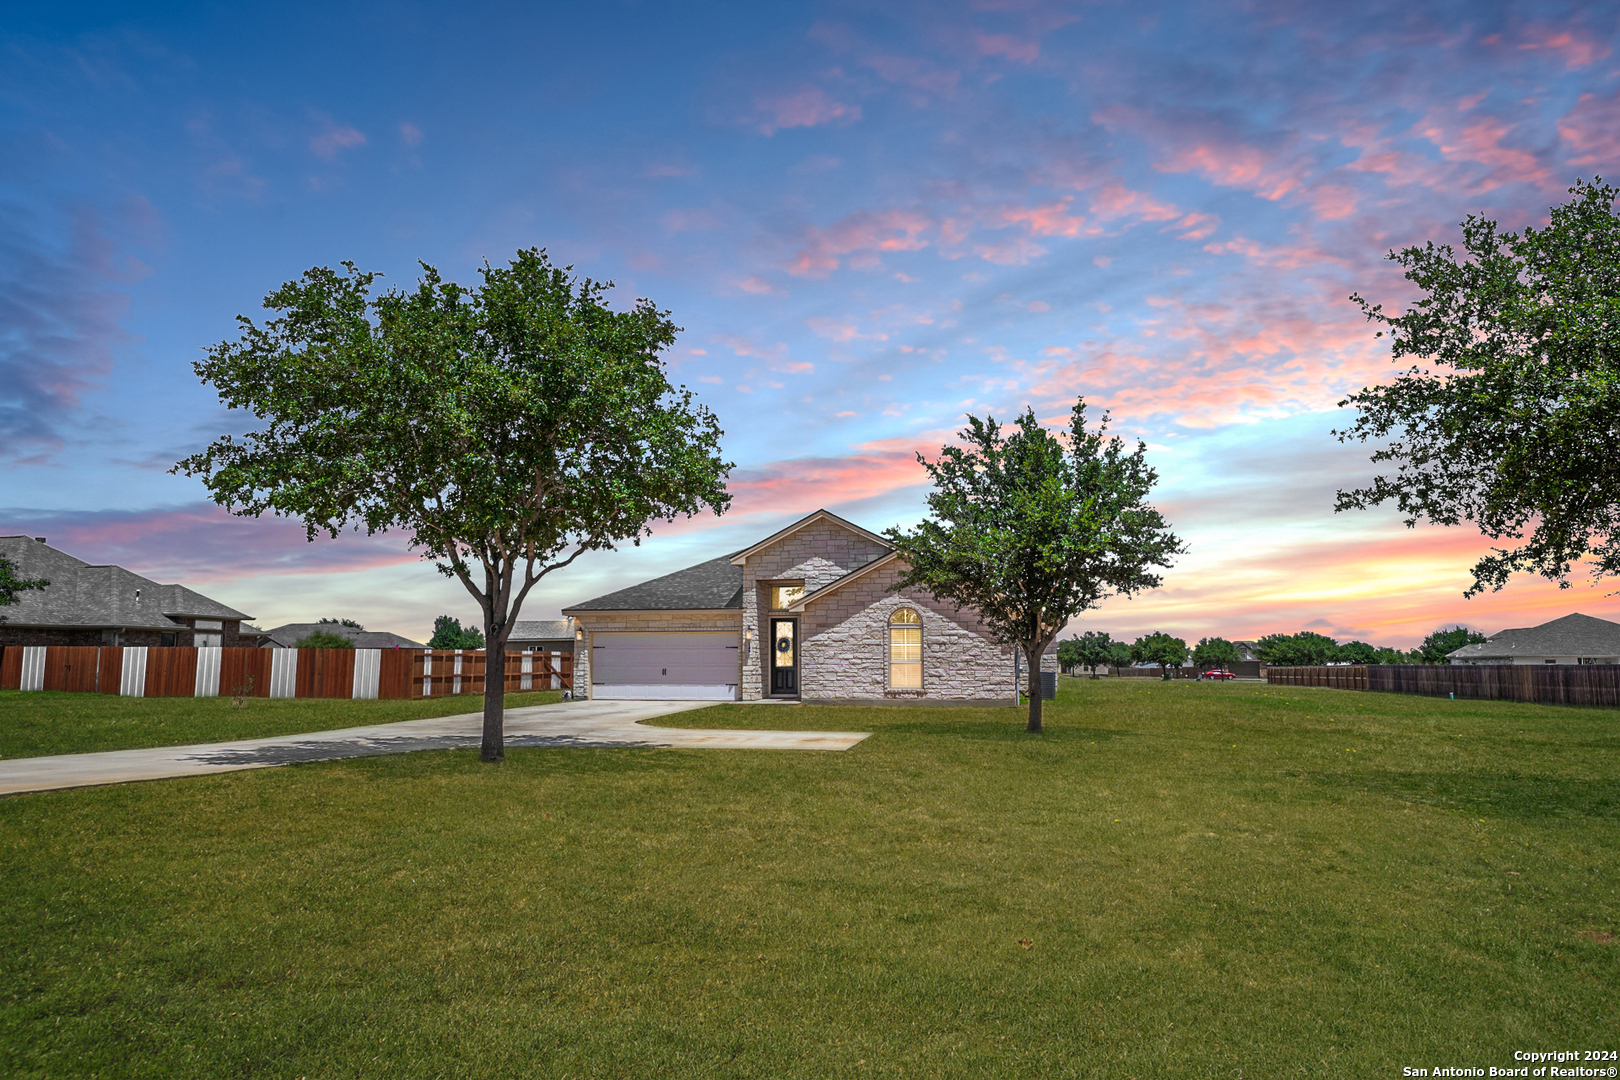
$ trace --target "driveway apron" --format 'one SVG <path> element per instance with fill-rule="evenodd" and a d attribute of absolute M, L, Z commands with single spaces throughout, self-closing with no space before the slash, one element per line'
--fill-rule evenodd
<path fill-rule="evenodd" d="M 264 768 L 296 763 L 441 749 L 476 748 L 481 744 L 482 713 L 469 714 L 235 742 L 0 760 L 0 794 L 7 794 Z M 508 710 L 505 715 L 505 742 L 508 747 L 619 747 L 796 750 L 846 750 L 868 737 L 867 733 L 713 730 L 646 727 L 641 721 L 714 705 L 699 701 L 577 701 Z"/>

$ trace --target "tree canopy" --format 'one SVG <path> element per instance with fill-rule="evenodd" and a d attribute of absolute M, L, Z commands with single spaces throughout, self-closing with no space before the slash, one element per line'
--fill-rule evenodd
<path fill-rule="evenodd" d="M 317 630 L 295 641 L 295 648 L 330 649 L 355 649 L 354 642 L 349 638 L 340 634 Z"/>
<path fill-rule="evenodd" d="M 429 648 L 445 650 L 456 649 L 479 649 L 484 647 L 485 641 L 484 635 L 472 626 L 463 627 L 459 620 L 449 615 L 441 615 L 435 619 L 434 632 L 428 643 Z"/>
<path fill-rule="evenodd" d="M 1059 667 L 1068 672 L 1077 667 L 1091 668 L 1093 678 L 1097 678 L 1096 668 L 1109 663 L 1112 655 L 1112 639 L 1107 632 L 1089 631 L 1084 635 L 1072 635 L 1070 639 L 1060 642 L 1058 648 Z"/>
<path fill-rule="evenodd" d="M 1477 631 L 1473 631 L 1461 625 L 1439 629 L 1427 636 L 1416 651 L 1421 663 L 1430 664 L 1450 664 L 1449 653 L 1470 644 L 1484 643 L 1487 639 L 1486 635 Z"/>
<path fill-rule="evenodd" d="M 1224 670 L 1239 661 L 1241 655 L 1237 646 L 1228 640 L 1220 637 L 1205 637 L 1192 649 L 1192 660 L 1199 669 L 1219 668 Z"/>
<path fill-rule="evenodd" d="M 239 315 L 240 338 L 215 345 L 194 369 L 229 408 L 248 412 L 261 425 L 240 440 L 226 434 L 174 470 L 201 477 L 214 500 L 236 514 L 276 513 L 303 520 L 309 537 L 353 527 L 372 533 L 398 528 L 443 573 L 460 581 L 479 605 L 489 649 L 501 653 L 524 598 L 540 580 L 583 554 L 647 536 L 651 522 L 728 506 L 717 419 L 686 390 L 669 384 L 661 357 L 680 329 L 645 298 L 624 312 L 606 306 L 606 285 L 553 266 L 543 250 L 529 248 L 502 267 L 482 266 L 480 284 L 470 289 L 445 281 L 427 264 L 415 289 L 373 294 L 374 273 L 316 267 L 266 296 L 264 306 L 277 314 L 261 326 Z M 503 758 L 503 680 L 493 679 L 484 700 L 483 758 Z"/>
<path fill-rule="evenodd" d="M 1274 666 L 1307 666 L 1324 665 L 1339 662 L 1339 646 L 1333 638 L 1312 631 L 1302 631 L 1295 634 L 1275 634 L 1265 635 L 1256 642 L 1256 653 L 1266 664 Z"/>
<path fill-rule="evenodd" d="M 1130 658 L 1133 663 L 1148 663 L 1160 665 L 1162 673 L 1168 667 L 1179 667 L 1188 659 L 1189 651 L 1185 640 L 1162 632 L 1155 632 L 1136 639 L 1130 648 Z"/>
<path fill-rule="evenodd" d="M 1596 178 L 1572 186 L 1570 202 L 1552 208 L 1549 226 L 1502 233 L 1495 221 L 1471 214 L 1461 225 L 1465 255 L 1431 242 L 1389 253 L 1421 295 L 1398 316 L 1356 294 L 1351 299 L 1391 338 L 1394 361 L 1414 364 L 1390 384 L 1364 389 L 1339 403 L 1359 413 L 1338 438 L 1383 443 L 1371 460 L 1394 463 L 1395 472 L 1337 496 L 1337 511 L 1395 503 L 1413 527 L 1420 519 L 1451 527 L 1468 520 L 1490 539 L 1516 541 L 1475 563 L 1469 595 L 1501 589 L 1514 572 L 1533 572 L 1566 587 L 1573 565 L 1587 559 L 1594 578 L 1620 575 L 1620 219 L 1613 210 L 1618 190 Z"/>
<path fill-rule="evenodd" d="M 1152 567 L 1166 567 L 1184 548 L 1146 498 L 1158 476 L 1145 462 L 1145 445 L 1128 452 L 1121 438 L 1106 436 L 1107 414 L 1093 431 L 1086 428 L 1084 398 L 1077 400 L 1062 438 L 1044 428 L 1029 408 L 1017 419 L 1018 429 L 1006 435 L 994 418 L 967 417 L 968 426 L 958 434 L 962 445 L 944 447 L 935 463 L 917 455 L 934 485 L 928 496 L 929 517 L 910 532 L 891 527 L 884 536 L 905 559 L 906 569 L 895 590 L 916 586 L 978 614 L 995 641 L 1021 648 L 1027 663 L 1030 732 L 1041 731 L 1040 657 L 1070 619 L 1111 595 L 1131 595 L 1161 584 Z"/>
<path fill-rule="evenodd" d="M 26 591 L 42 590 L 48 587 L 50 583 L 48 579 L 24 579 L 19 577 L 17 565 L 4 556 L 0 556 L 0 607 L 14 605 L 19 601 L 19 593 Z M 6 621 L 6 615 L 0 611 L 0 624 Z"/>

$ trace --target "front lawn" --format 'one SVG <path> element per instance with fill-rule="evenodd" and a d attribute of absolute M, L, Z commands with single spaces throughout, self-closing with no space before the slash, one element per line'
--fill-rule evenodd
<path fill-rule="evenodd" d="M 291 699 L 247 698 L 238 709 L 231 698 L 131 698 L 111 695 L 0 691 L 0 758 L 8 758 L 192 744 L 269 737 L 482 711 L 483 696 L 451 696 L 414 700 Z M 560 701 L 560 690 L 507 694 L 507 708 Z"/>
<path fill-rule="evenodd" d="M 611 749 L 511 750 L 504 766 L 482 766 L 471 751 L 442 751 L 0 799 L 0 1074 L 12 1076 L 250 1077 L 1397 1077 L 1410 1068 L 1511 1066 L 1514 1051 L 1616 1048 L 1620 993 L 1620 716 L 1613 712 L 1233 684 L 1065 681 L 1043 736 L 1027 736 L 1015 711 L 721 706 L 662 722 L 874 731 L 848 753 Z"/>

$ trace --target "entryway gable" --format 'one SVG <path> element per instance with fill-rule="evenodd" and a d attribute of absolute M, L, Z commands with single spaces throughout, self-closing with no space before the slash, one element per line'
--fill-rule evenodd
<path fill-rule="evenodd" d="M 848 535 L 850 540 L 865 542 L 857 546 L 872 549 L 872 553 L 855 565 L 860 565 L 891 549 L 881 536 L 864 529 L 824 509 L 819 509 L 731 557 L 732 565 L 745 566 L 750 559 L 784 543 L 801 531 L 825 524 Z M 849 546 L 847 542 L 836 547 Z"/>

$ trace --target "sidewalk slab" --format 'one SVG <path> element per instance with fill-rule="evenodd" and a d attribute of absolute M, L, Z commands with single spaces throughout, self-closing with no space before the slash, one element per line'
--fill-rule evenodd
<path fill-rule="evenodd" d="M 0 795 L 273 767 L 287 764 L 441 749 L 476 748 L 481 744 L 482 713 L 468 714 L 234 742 L 0 760 Z M 505 744 L 509 747 L 617 747 L 844 751 L 868 737 L 869 733 L 714 730 L 646 727 L 641 721 L 714 705 L 707 701 L 576 701 L 507 710 L 505 717 Z"/>

